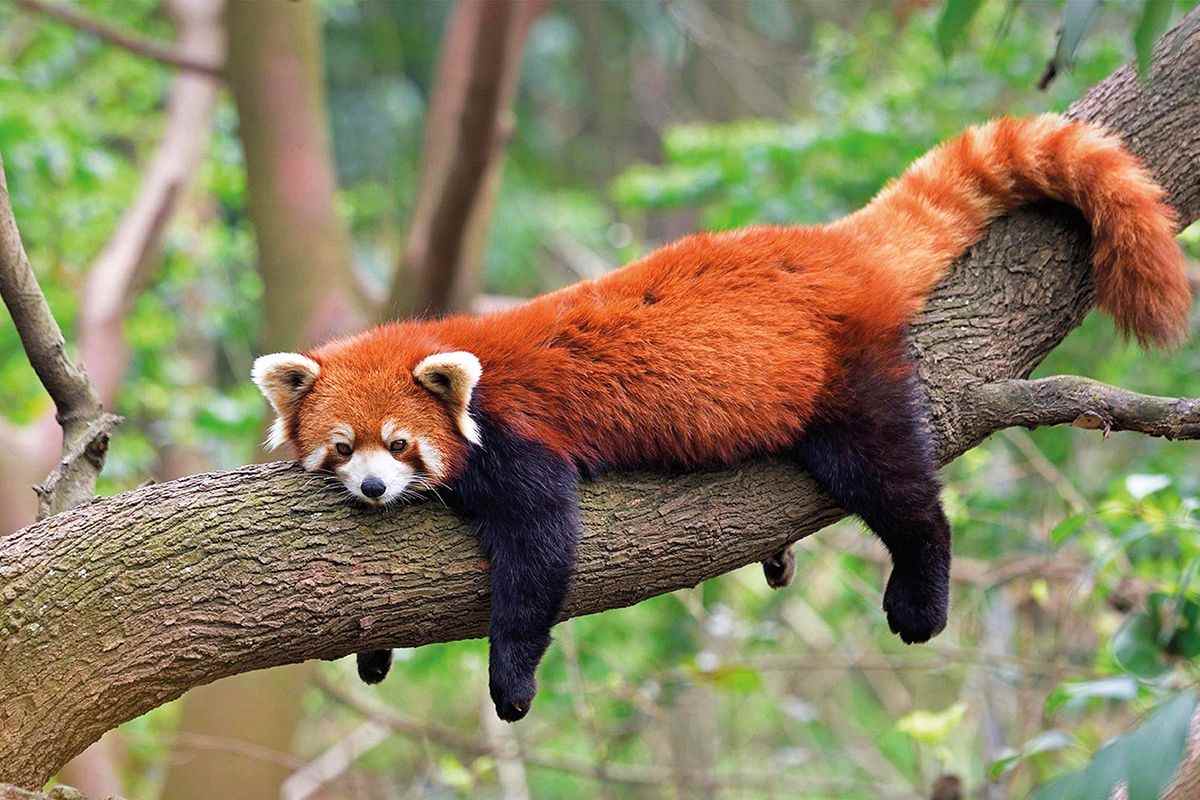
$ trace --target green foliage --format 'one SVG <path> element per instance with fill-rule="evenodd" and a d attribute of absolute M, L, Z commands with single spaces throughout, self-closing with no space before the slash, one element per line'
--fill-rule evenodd
<path fill-rule="evenodd" d="M 982 5 L 982 0 L 947 0 L 938 19 L 935 34 L 936 40 L 943 57 L 949 58 L 953 52 L 954 48 L 967 31 L 968 27 Z"/>
<path fill-rule="evenodd" d="M 1056 779 L 1033 794 L 1033 800 L 1091 800 L 1109 797 L 1116 786 L 1122 782 L 1127 788 L 1129 800 L 1156 800 L 1172 778 L 1185 749 L 1189 725 L 1197 706 L 1194 692 L 1183 692 L 1164 703 L 1138 728 L 1117 738 L 1102 749 L 1085 769 Z"/>

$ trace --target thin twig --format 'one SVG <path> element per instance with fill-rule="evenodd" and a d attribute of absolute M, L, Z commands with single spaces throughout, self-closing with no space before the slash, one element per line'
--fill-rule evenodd
<path fill-rule="evenodd" d="M 29 11 L 40 14 L 92 35 L 108 43 L 139 55 L 179 69 L 195 72 L 217 80 L 223 79 L 224 65 L 178 52 L 166 44 L 125 32 L 109 23 L 94 18 L 70 6 L 44 0 L 16 0 L 17 4 Z"/>
<path fill-rule="evenodd" d="M 377 722 L 400 734 L 425 739 L 448 748 L 474 757 L 485 756 L 496 757 L 491 747 L 486 743 L 433 723 L 418 722 L 319 676 L 316 681 L 318 688 L 332 699 L 370 720 Z M 648 766 L 609 764 L 601 773 L 591 762 L 562 755 L 551 756 L 528 752 L 521 754 L 528 765 L 598 780 L 631 785 L 657 786 L 668 785 L 674 780 L 670 769 Z M 743 773 L 715 776 L 696 776 L 697 780 L 703 778 L 706 787 L 754 787 L 779 786 L 780 782 L 769 775 Z M 795 791 L 820 792 L 845 791 L 864 788 L 860 782 L 830 780 L 788 788 Z"/>

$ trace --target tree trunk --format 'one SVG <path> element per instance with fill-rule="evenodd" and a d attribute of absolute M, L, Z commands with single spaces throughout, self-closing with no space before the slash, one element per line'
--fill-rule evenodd
<path fill-rule="evenodd" d="M 312 658 L 332 658 L 371 647 L 408 646 L 482 635 L 487 628 L 487 570 L 468 527 L 435 503 L 380 515 L 344 504 L 322 481 L 291 464 L 273 464 L 186 478 L 111 497 L 46 520 L 0 540 L 0 629 L 0 780 L 35 787 L 105 730 L 199 685 L 227 675 Z M 805 476 L 780 461 L 767 459 L 724 470 L 681 475 L 620 473 L 581 486 L 584 538 L 565 614 L 577 615 L 628 605 L 756 562 L 843 515 Z M 985 239 L 955 266 L 913 328 L 913 345 L 930 398 L 938 457 L 944 463 L 976 444 L 1009 419 L 974 398 L 991 382 L 1025 377 L 1092 307 L 1088 238 L 1078 215 L 1049 207 L 1022 211 L 994 225 Z M 1145 159 L 1185 223 L 1200 215 L 1199 30 L 1184 44 L 1169 33 L 1158 48 L 1154 82 L 1146 86 L 1129 67 L 1118 71 L 1073 107 L 1071 115 L 1107 124 Z"/>
<path fill-rule="evenodd" d="M 329 129 L 324 100 L 317 7 L 311 2 L 229 2 L 226 13 L 229 48 L 228 75 L 239 115 L 239 133 L 245 154 L 250 214 L 254 223 L 264 295 L 268 298 L 264 323 L 264 351 L 310 346 L 331 334 L 351 326 L 347 321 L 356 316 L 349 299 L 352 274 L 349 236 L 333 205 L 336 182 L 330 154 Z"/>

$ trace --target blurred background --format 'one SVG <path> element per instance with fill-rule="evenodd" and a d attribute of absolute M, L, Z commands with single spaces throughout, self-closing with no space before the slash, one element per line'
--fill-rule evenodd
<path fill-rule="evenodd" d="M 270 458 L 259 449 L 268 411 L 247 376 L 254 354 L 302 347 L 391 315 L 493 307 L 605 272 L 682 233 L 756 223 L 822 222 L 852 211 L 932 144 L 991 116 L 1059 110 L 1138 52 L 1149 5 L 1177 19 L 1194 3 L 1109 3 L 1095 13 L 1068 69 L 1037 89 L 1057 46 L 1064 3 L 786 0 L 535 0 L 516 2 L 500 42 L 485 23 L 487 0 L 233 0 L 223 14 L 219 0 L 90 0 L 62 8 L 30 0 L 0 0 L 0 147 L 24 243 L 57 316 L 109 405 L 129 419 L 113 439 L 102 492 Z M 1200 457 L 1194 444 L 1056 428 L 1004 431 L 944 470 L 958 558 L 951 627 L 930 645 L 908 649 L 888 632 L 880 607 L 887 555 L 855 522 L 845 521 L 797 545 L 798 579 L 787 591 L 768 591 L 757 565 L 638 606 L 562 623 L 542 669 L 536 711 L 516 727 L 497 723 L 486 695 L 486 643 L 478 640 L 399 651 L 392 675 L 376 690 L 356 685 L 352 659 L 258 672 L 208 685 L 119 728 L 65 770 L 62 779 L 92 794 L 148 798 L 807 798 L 1022 797 L 1051 778 L 1085 766 L 1102 744 L 1136 726 L 1195 677 L 1197 526 Z M 58 423 L 6 316 L 0 324 L 0 535 L 33 521 L 35 484 L 59 457 Z M 1094 315 L 1036 373 L 1079 373 L 1155 395 L 1196 395 L 1200 344 L 1147 358 Z M 477 92 L 490 81 L 497 113 L 477 119 Z M 463 188 L 462 163 L 483 164 L 480 180 Z M 1169 603 L 1179 621 L 1164 635 L 1157 610 Z M 1200 253 L 1200 229 L 1181 236 L 1193 259 Z"/>

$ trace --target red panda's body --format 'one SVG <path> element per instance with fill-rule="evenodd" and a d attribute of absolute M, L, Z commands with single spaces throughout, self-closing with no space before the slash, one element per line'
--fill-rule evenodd
<path fill-rule="evenodd" d="M 1000 120 L 970 131 L 929 153 L 860 212 L 827 226 L 757 228 L 688 237 L 596 281 L 580 283 L 497 314 L 392 323 L 319 348 L 279 368 L 281 431 L 311 468 L 343 473 L 345 443 L 332 450 L 329 430 L 341 428 L 355 449 L 403 427 L 400 450 L 387 444 L 407 474 L 457 490 L 467 511 L 495 524 L 481 535 L 496 565 L 565 546 L 566 572 L 513 573 L 512 580 L 549 581 L 554 589 L 527 595 L 493 575 L 493 693 L 505 718 L 521 717 L 532 698 L 532 672 L 545 646 L 518 647 L 521 614 L 500 618 L 499 604 L 536 605 L 547 630 L 559 608 L 574 548 L 570 484 L 578 468 L 723 465 L 757 453 L 790 452 L 845 508 L 858 514 L 883 538 L 896 563 L 885 606 L 894 629 L 908 640 L 925 640 L 944 625 L 949 563 L 949 529 L 938 503 L 935 466 L 922 430 L 923 405 L 903 351 L 903 331 L 948 266 L 981 236 L 990 221 L 1022 203 L 1045 197 L 1075 204 L 1092 224 L 1098 302 L 1124 330 L 1146 343 L 1170 343 L 1183 337 L 1191 299 L 1169 209 L 1143 167 L 1114 138 L 1086 125 L 1048 116 L 1025 120 Z"/>

